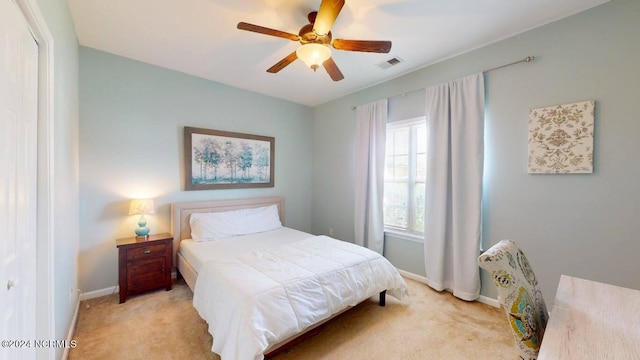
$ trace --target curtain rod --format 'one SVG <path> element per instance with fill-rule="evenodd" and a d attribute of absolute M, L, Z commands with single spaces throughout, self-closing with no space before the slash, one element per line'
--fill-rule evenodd
<path fill-rule="evenodd" d="M 536 58 L 533 56 L 528 56 L 523 59 L 499 66 L 494 67 L 489 69 L 484 70 L 483 73 L 489 72 L 492 71 L 506 67 L 524 62 L 530 62 L 534 60 Z"/>
<path fill-rule="evenodd" d="M 533 56 L 528 56 L 524 58 L 523 59 L 506 64 L 487 69 L 482 71 L 482 73 L 485 73 L 496 70 L 513 65 L 525 62 L 530 62 L 534 60 L 536 58 Z M 424 91 L 426 89 L 424 88 L 420 88 L 422 89 L 418 89 L 395 95 L 389 97 L 386 99 L 392 99 L 394 98 L 406 96 L 420 91 Z M 353 106 L 352 105 L 351 110 L 355 110 L 357 106 Z"/>

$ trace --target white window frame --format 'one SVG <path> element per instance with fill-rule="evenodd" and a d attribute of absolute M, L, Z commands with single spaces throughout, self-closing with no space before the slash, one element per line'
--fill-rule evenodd
<path fill-rule="evenodd" d="M 414 186 L 409 186 L 408 193 L 408 221 L 407 228 L 403 228 L 384 225 L 384 232 L 393 235 L 393 236 L 413 241 L 423 241 L 424 233 L 418 232 L 411 230 L 415 223 L 417 214 L 414 214 L 415 204 L 415 197 Z M 416 175 L 417 143 L 417 132 L 412 129 L 410 132 L 409 157 L 408 167 L 409 171 L 407 182 L 409 184 L 413 184 L 417 183 Z M 420 116 L 418 117 L 392 122 L 387 123 L 387 134 L 392 130 L 420 125 L 426 125 L 426 116 Z M 384 179 L 384 183 L 387 183 L 387 179 Z"/>

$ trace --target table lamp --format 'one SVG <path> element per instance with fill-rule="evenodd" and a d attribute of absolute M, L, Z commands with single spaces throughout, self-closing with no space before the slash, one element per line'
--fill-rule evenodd
<path fill-rule="evenodd" d="M 129 215 L 140 215 L 138 222 L 138 227 L 135 231 L 136 236 L 141 237 L 145 237 L 149 235 L 150 229 L 146 226 L 147 222 L 144 216 L 146 214 L 155 214 L 154 203 L 152 199 L 135 199 L 131 201 L 129 212 Z"/>

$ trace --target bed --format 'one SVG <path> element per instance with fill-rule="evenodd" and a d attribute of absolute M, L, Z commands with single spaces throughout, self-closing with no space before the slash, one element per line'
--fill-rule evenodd
<path fill-rule="evenodd" d="M 406 303 L 407 285 L 397 271 L 385 258 L 374 252 L 359 246 L 325 236 L 316 236 L 284 226 L 284 198 L 278 196 L 262 198 L 185 202 L 173 203 L 171 207 L 175 262 L 178 272 L 194 293 L 193 306 L 207 323 L 213 339 L 212 350 L 224 359 L 259 359 L 277 353 L 300 337 L 363 301 L 379 294 L 379 301 L 382 306 L 387 293 Z M 229 227 L 228 223 L 235 221 L 242 226 Z M 221 231 L 221 222 L 227 230 Z"/>

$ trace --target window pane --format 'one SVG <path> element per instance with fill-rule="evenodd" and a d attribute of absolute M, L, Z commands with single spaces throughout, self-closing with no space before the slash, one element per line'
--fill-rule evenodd
<path fill-rule="evenodd" d="M 415 217 L 413 226 L 412 231 L 423 233 L 424 231 L 424 223 L 425 201 L 425 183 L 416 183 L 414 191 L 415 195 L 415 200 L 413 212 Z"/>
<path fill-rule="evenodd" d="M 417 155 L 416 164 L 416 179 L 424 181 L 426 178 L 426 154 L 419 154 Z"/>
<path fill-rule="evenodd" d="M 385 159 L 385 167 L 384 178 L 388 180 L 393 179 L 394 177 L 394 170 L 393 172 L 394 166 L 394 157 L 392 156 L 386 156 Z"/>
<path fill-rule="evenodd" d="M 425 125 L 421 125 L 417 127 L 417 152 L 420 153 L 426 153 L 426 140 L 427 142 L 426 135 L 426 127 Z"/>
<path fill-rule="evenodd" d="M 409 175 L 409 156 L 407 155 L 403 155 L 399 156 L 395 156 L 394 172 L 394 177 L 397 179 L 407 179 Z"/>
<path fill-rule="evenodd" d="M 394 132 L 389 132 L 387 133 L 386 142 L 386 146 L 385 151 L 386 155 L 393 155 L 394 153 Z"/>
<path fill-rule="evenodd" d="M 425 191 L 424 186 L 427 175 L 426 163 L 427 155 L 427 130 L 425 121 L 420 123 L 415 119 L 409 119 L 404 122 L 390 124 L 387 133 L 385 164 L 384 213 L 385 226 L 423 234 L 424 228 Z M 408 198 L 411 193 L 412 198 Z"/>
<path fill-rule="evenodd" d="M 395 132 L 394 137 L 395 145 L 394 143 L 395 148 L 394 153 L 397 155 L 404 155 L 409 154 L 409 149 L 410 133 L 408 128 L 406 128 Z"/>
<path fill-rule="evenodd" d="M 388 226 L 398 227 L 407 229 L 408 225 L 408 207 L 407 203 L 408 195 L 408 183 L 397 183 L 385 182 L 383 206 L 384 206 L 384 224 Z"/>

